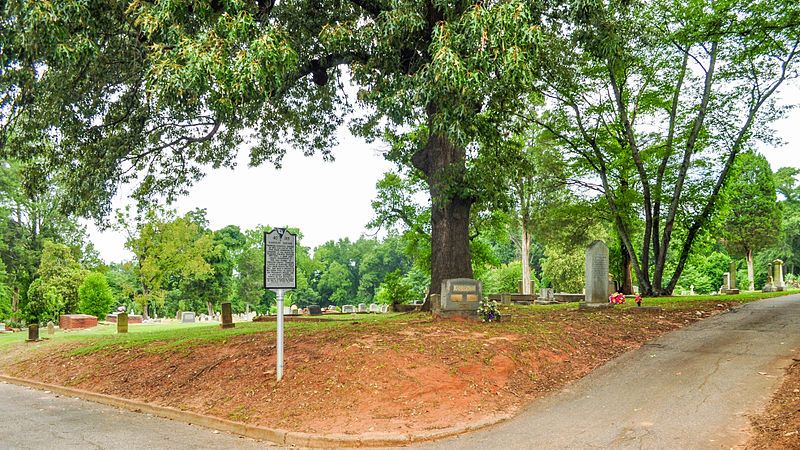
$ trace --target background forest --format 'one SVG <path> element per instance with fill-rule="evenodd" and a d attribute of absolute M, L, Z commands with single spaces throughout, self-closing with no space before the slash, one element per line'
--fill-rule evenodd
<path fill-rule="evenodd" d="M 7 160 L 0 167 L 1 220 L 0 319 L 16 323 L 38 314 L 40 321 L 55 320 L 59 314 L 81 312 L 102 315 L 121 305 L 152 317 L 173 316 L 179 309 L 210 313 L 229 300 L 237 313 L 249 309 L 265 314 L 274 304 L 274 293 L 263 290 L 263 233 L 272 229 L 266 225 L 244 230 L 234 224 L 212 230 L 202 209 L 181 216 L 172 211 L 152 209 L 139 214 L 118 210 L 113 228 L 126 236 L 133 260 L 102 262 L 77 219 L 61 213 L 62 190 L 55 175 L 43 176 L 41 167 Z M 424 299 L 430 282 L 428 220 L 430 206 L 413 202 L 416 181 L 399 173 L 387 173 L 378 184 L 378 196 L 373 203 L 375 218 L 367 227 L 381 234 L 381 239 L 364 235 L 358 240 L 329 241 L 313 249 L 302 245 L 302 229 L 293 229 L 299 236 L 297 260 L 298 288 L 288 294 L 288 301 L 302 307 L 309 304 L 336 305 L 359 303 L 405 303 Z M 800 274 L 800 169 L 786 167 L 773 172 L 763 157 L 751 151 L 740 156 L 717 213 L 693 249 L 675 294 L 716 292 L 731 260 L 737 261 L 742 288 L 748 288 L 748 260 L 752 260 L 754 289 L 765 283 L 767 263 L 777 258 L 785 260 L 788 282 L 795 282 Z M 547 185 L 547 195 L 528 200 L 529 268 L 536 287 L 554 287 L 556 291 L 580 292 L 583 287 L 583 251 L 592 239 L 605 239 L 611 246 L 611 266 L 616 280 L 624 280 L 625 262 L 602 196 L 591 196 L 555 171 L 537 178 L 535 173 L 527 182 Z M 509 201 L 506 209 L 480 212 L 471 220 L 473 268 L 486 293 L 517 292 L 522 278 L 522 202 Z"/>

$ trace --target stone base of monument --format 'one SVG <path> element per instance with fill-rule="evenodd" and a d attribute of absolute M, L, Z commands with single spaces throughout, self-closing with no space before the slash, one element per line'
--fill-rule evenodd
<path fill-rule="evenodd" d="M 589 310 L 606 309 L 613 308 L 613 305 L 609 303 L 596 303 L 581 302 L 579 305 L 579 310 Z"/>
<path fill-rule="evenodd" d="M 440 310 L 432 313 L 434 318 L 445 319 L 459 318 L 478 321 L 480 320 L 478 316 L 477 311 L 453 310 Z"/>
<path fill-rule="evenodd" d="M 559 304 L 560 302 L 554 300 L 550 300 L 538 299 L 534 302 L 534 304 L 539 305 L 546 305 Z"/>
<path fill-rule="evenodd" d="M 722 294 L 731 295 L 735 295 L 740 293 L 740 290 L 738 289 L 724 289 L 720 291 Z"/>
<path fill-rule="evenodd" d="M 785 287 L 783 286 L 776 286 L 774 289 L 774 291 L 779 292 L 785 291 Z"/>

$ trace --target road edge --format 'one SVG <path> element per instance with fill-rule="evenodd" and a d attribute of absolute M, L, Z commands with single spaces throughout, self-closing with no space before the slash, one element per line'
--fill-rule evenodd
<path fill-rule="evenodd" d="M 353 435 L 347 434 L 315 434 L 277 429 L 243 423 L 164 406 L 150 404 L 139 401 L 62 386 L 56 385 L 0 374 L 0 381 L 39 390 L 49 391 L 62 395 L 128 410 L 133 412 L 150 414 L 159 417 L 264 441 L 268 441 L 282 445 L 293 445 L 303 447 L 333 448 L 338 447 L 379 447 L 409 445 L 413 443 L 437 440 L 475 431 L 501 423 L 514 417 L 510 414 L 503 414 L 477 421 L 466 425 L 416 433 L 369 433 Z"/>

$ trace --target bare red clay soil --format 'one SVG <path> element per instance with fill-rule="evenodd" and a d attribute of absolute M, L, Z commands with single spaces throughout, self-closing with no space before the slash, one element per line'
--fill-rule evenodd
<path fill-rule="evenodd" d="M 794 358 L 792 365 L 788 368 L 782 385 L 774 395 L 764 413 L 751 419 L 753 435 L 747 445 L 747 449 L 800 449 L 800 354 Z"/>
<path fill-rule="evenodd" d="M 348 322 L 326 330 L 287 338 L 285 353 L 285 379 L 279 384 L 275 382 L 275 340 L 274 331 L 232 337 L 224 341 L 157 352 L 147 347 L 124 350 L 103 350 L 83 356 L 69 356 L 76 344 L 48 347 L 46 351 L 25 353 L 21 360 L 0 367 L 8 375 L 97 392 L 274 428 L 317 433 L 408 432 L 441 429 L 516 411 L 533 399 L 576 380 L 612 358 L 662 334 L 727 309 L 731 304 L 694 304 L 691 310 L 637 313 L 614 310 L 587 313 L 571 310 L 520 313 L 516 309 L 510 321 L 493 324 L 435 320 L 395 320 L 377 324 Z"/>

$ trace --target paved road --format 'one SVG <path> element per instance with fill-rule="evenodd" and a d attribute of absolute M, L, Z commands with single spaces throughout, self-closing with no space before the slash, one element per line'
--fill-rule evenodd
<path fill-rule="evenodd" d="M 228 434 L 144 414 L 135 413 L 99 404 L 0 382 L 0 449 L 193 449 L 239 449 L 262 448 L 268 444 Z"/>
<path fill-rule="evenodd" d="M 800 348 L 800 294 L 747 304 L 732 312 L 713 317 L 667 335 L 602 367 L 558 394 L 536 401 L 515 419 L 484 431 L 425 446 L 436 449 L 481 448 L 521 449 L 602 448 L 657 448 L 672 449 L 730 448 L 746 442 L 749 425 L 747 415 L 761 410 L 779 384 L 783 371 Z"/>

